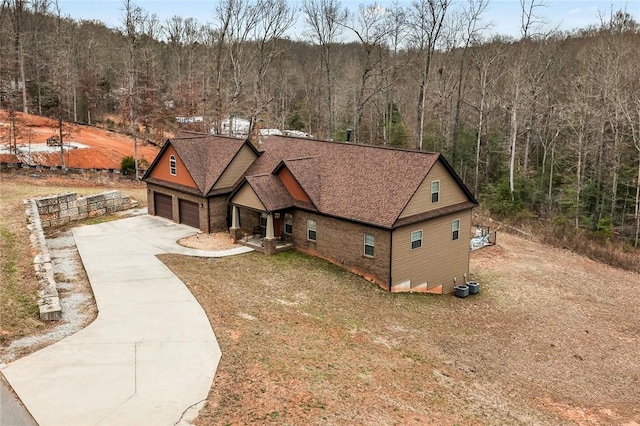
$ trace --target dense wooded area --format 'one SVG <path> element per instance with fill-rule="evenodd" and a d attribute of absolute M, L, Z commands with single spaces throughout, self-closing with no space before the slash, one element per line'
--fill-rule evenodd
<path fill-rule="evenodd" d="M 224 117 L 245 117 L 258 127 L 302 130 L 319 138 L 345 139 L 349 128 L 352 142 L 442 152 L 491 213 L 506 216 L 534 216 L 548 221 L 553 232 L 593 231 L 602 242 L 620 235 L 628 247 L 637 246 L 640 223 L 640 26 L 626 10 L 602 15 L 598 25 L 569 32 L 540 32 L 544 6 L 539 0 L 521 0 L 521 35 L 516 39 L 498 36 L 487 38 L 488 23 L 482 19 L 489 0 L 415 0 L 409 5 L 384 8 L 374 3 L 349 12 L 338 0 L 303 0 L 298 9 L 284 0 L 218 0 L 210 24 L 176 16 L 163 22 L 135 5 L 131 0 L 123 0 L 121 27 L 114 31 L 97 22 L 72 20 L 51 0 L 3 0 L 0 21 L 0 95 L 3 108 L 10 111 L 27 111 L 73 122 L 99 123 L 157 141 L 179 128 L 175 117 L 203 116 L 204 121 L 190 124 L 194 130 L 219 131 Z M 306 29 L 295 41 L 288 36 L 295 22 Z"/>

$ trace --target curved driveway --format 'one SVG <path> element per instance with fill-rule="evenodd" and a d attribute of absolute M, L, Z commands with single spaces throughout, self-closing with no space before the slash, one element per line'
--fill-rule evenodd
<path fill-rule="evenodd" d="M 194 233 L 194 228 L 175 224 L 163 219 L 144 215 L 95 225 L 79 227 L 73 230 L 77 246 L 92 286 L 99 312 L 95 321 L 83 330 L 55 344 L 7 365 L 2 372 L 39 425 L 173 425 L 197 414 L 208 394 L 221 354 L 218 344 L 204 311 L 184 285 L 155 255 L 168 252 L 213 257 L 242 253 L 251 250 L 243 247 L 222 252 L 207 252 L 180 247 L 175 242 L 180 238 Z"/>

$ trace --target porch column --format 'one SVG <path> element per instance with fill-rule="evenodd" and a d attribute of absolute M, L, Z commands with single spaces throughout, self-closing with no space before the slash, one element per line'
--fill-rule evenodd
<path fill-rule="evenodd" d="M 274 232 L 273 215 L 272 213 L 268 213 L 267 217 L 267 221 L 266 232 L 265 238 L 269 239 L 273 239 L 274 237 Z"/>
<path fill-rule="evenodd" d="M 239 210 L 237 206 L 233 205 L 232 208 L 232 228 L 239 228 Z"/>
<path fill-rule="evenodd" d="M 235 244 L 237 242 L 242 238 L 242 234 L 241 230 L 239 226 L 239 209 L 236 205 L 232 205 L 231 213 L 232 217 L 231 225 L 232 225 L 229 229 L 229 233 L 231 242 Z"/>

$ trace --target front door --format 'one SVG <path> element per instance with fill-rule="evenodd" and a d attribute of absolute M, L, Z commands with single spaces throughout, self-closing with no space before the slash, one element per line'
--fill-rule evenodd
<path fill-rule="evenodd" d="M 281 228 L 282 219 L 282 215 L 279 213 L 274 213 L 273 216 L 274 231 L 274 235 L 276 238 L 281 237 L 282 233 L 281 232 L 282 226 Z"/>

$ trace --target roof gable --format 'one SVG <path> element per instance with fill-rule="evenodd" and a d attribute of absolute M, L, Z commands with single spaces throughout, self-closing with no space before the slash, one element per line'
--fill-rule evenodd
<path fill-rule="evenodd" d="M 266 208 L 255 191 L 247 181 L 246 181 L 234 191 L 230 197 L 230 202 L 241 206 L 248 207 L 252 209 L 261 210 L 266 210 Z"/>
<path fill-rule="evenodd" d="M 440 156 L 430 169 L 421 184 L 417 189 L 401 212 L 399 219 L 408 217 L 414 215 L 440 209 L 447 206 L 466 202 L 470 200 L 464 189 L 466 187 L 461 187 L 445 165 L 442 157 Z M 432 202 L 431 195 L 431 184 L 438 181 L 439 190 L 437 202 Z"/>
<path fill-rule="evenodd" d="M 197 185 L 182 159 L 170 142 L 167 142 L 159 153 L 144 177 L 145 178 L 149 177 L 157 180 L 164 181 L 193 188 L 197 188 Z M 170 171 L 170 160 L 172 156 L 175 160 L 176 172 L 173 176 Z"/>
<path fill-rule="evenodd" d="M 159 155 L 163 153 L 168 145 L 172 147 L 180 158 L 192 178 L 195 185 L 203 196 L 208 194 L 243 147 L 248 147 L 257 157 L 258 153 L 250 143 L 242 139 L 224 136 L 189 133 L 180 133 L 177 137 L 169 140 Z M 156 157 L 145 177 L 151 177 L 160 157 Z M 243 176 L 241 171 L 237 177 Z"/>
<path fill-rule="evenodd" d="M 322 176 L 321 169 L 322 157 L 318 156 L 319 157 L 310 157 L 294 159 L 287 159 L 283 161 L 284 166 L 288 169 L 307 195 L 312 203 L 317 206 L 321 206 L 321 199 L 322 193 L 321 189 L 322 185 Z"/>
<path fill-rule="evenodd" d="M 211 189 L 229 188 L 234 186 L 244 175 L 249 166 L 254 162 L 258 155 L 254 148 L 250 143 L 246 143 L 240 147 L 240 148 L 225 168 L 221 175 L 214 183 Z"/>

